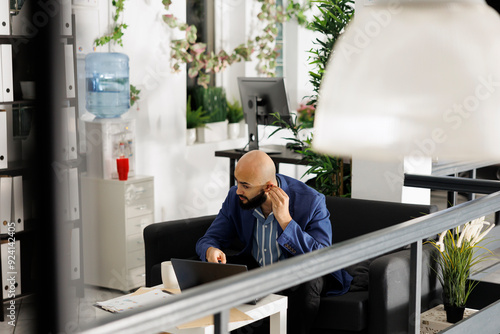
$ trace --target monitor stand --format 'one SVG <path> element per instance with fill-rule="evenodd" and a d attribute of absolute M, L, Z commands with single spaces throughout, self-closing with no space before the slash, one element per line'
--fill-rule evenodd
<path fill-rule="evenodd" d="M 237 149 L 238 152 L 246 153 L 246 152 L 254 150 L 259 150 L 264 152 L 268 154 L 278 154 L 282 153 L 282 148 L 278 145 L 270 145 L 259 147 L 258 126 L 257 118 L 258 100 L 258 96 L 249 96 L 247 100 L 247 114 L 248 136 L 248 148 L 246 147 L 243 149 Z"/>

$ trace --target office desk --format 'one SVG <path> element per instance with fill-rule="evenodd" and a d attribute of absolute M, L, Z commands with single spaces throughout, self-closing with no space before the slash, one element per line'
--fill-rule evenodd
<path fill-rule="evenodd" d="M 299 165 L 308 165 L 301 154 L 292 151 L 284 146 L 280 145 L 274 145 L 272 146 L 264 146 L 263 149 L 265 151 L 270 150 L 277 153 L 268 154 L 275 164 L 276 168 L 276 172 L 279 173 L 279 164 L 283 163 Z M 235 185 L 234 174 L 236 163 L 246 152 L 242 152 L 241 150 L 233 149 L 228 150 L 215 151 L 215 157 L 224 157 L 229 158 L 229 187 Z"/>

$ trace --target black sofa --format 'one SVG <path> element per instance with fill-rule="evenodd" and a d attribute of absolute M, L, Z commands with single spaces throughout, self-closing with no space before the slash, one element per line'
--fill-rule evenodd
<path fill-rule="evenodd" d="M 408 307 L 410 291 L 410 251 L 408 247 L 346 268 L 354 277 L 353 283 L 349 292 L 341 296 L 322 297 L 319 313 L 313 333 L 317 334 L 328 333 L 406 333 L 408 326 Z M 346 240 L 387 227 L 436 211 L 437 206 L 407 204 L 388 202 L 334 197 L 327 197 L 326 202 L 331 215 L 333 231 L 333 243 Z M 146 264 L 146 286 L 150 287 L 161 283 L 161 262 L 176 258 L 197 258 L 194 245 L 210 225 L 215 215 L 195 218 L 164 222 L 150 225 L 145 228 L 144 233 Z M 441 292 L 439 283 L 429 264 L 434 263 L 432 256 L 433 249 L 431 245 L 423 245 L 422 292 L 421 304 L 422 312 L 440 303 Z"/>

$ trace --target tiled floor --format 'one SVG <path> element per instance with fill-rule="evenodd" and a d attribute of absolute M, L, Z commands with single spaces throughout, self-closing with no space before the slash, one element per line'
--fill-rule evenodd
<path fill-rule="evenodd" d="M 106 289 L 91 287 L 85 287 L 85 297 L 80 299 L 75 299 L 74 303 L 70 303 L 68 311 L 74 318 L 73 324 L 68 324 L 73 330 L 67 332 L 79 332 L 74 328 L 81 328 L 86 325 L 90 325 L 103 318 L 108 317 L 113 317 L 114 315 L 103 311 L 93 306 L 96 302 L 110 299 L 122 295 L 122 292 Z M 8 317 L 3 323 L 0 323 L 0 333 L 11 334 L 26 334 L 37 333 L 35 326 L 35 310 L 33 298 L 29 296 L 16 300 L 16 315 L 15 326 L 10 325 Z M 493 250 L 494 254 L 488 261 L 484 261 L 478 268 L 480 271 L 473 278 L 486 281 L 500 284 L 500 246 L 495 246 Z M 446 204 L 446 194 L 443 192 L 433 192 L 432 203 L 438 205 L 440 210 L 445 208 Z M 490 236 L 500 241 L 500 228 L 493 229 L 498 235 Z M 4 303 L 4 314 L 8 314 L 8 303 Z M 487 221 L 494 222 L 493 216 L 487 216 Z M 459 202 L 465 199 L 459 198 Z"/>

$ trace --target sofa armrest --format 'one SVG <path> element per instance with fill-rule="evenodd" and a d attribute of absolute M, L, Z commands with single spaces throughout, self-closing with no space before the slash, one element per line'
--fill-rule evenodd
<path fill-rule="evenodd" d="M 164 261 L 168 261 L 172 258 L 197 258 L 195 247 L 196 243 L 205 233 L 208 228 L 215 218 L 215 215 L 157 223 L 149 225 L 145 228 L 143 234 L 144 238 L 145 260 L 146 286 L 151 286 L 153 281 L 152 276 L 152 267 Z"/>
<path fill-rule="evenodd" d="M 396 333 L 407 332 L 408 328 L 408 315 L 409 309 L 408 304 L 410 293 L 410 248 L 399 251 L 382 256 L 373 260 L 370 265 L 369 276 L 369 328 L 374 329 L 378 333 Z M 432 245 L 424 243 L 422 251 L 422 271 L 421 294 L 421 313 L 441 303 L 441 286 L 434 271 L 437 267 L 433 255 L 436 251 Z"/>

